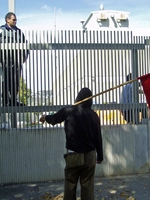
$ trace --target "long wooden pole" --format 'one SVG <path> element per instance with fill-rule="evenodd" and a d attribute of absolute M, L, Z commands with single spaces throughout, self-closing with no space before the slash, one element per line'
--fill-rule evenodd
<path fill-rule="evenodd" d="M 128 81 L 117 86 L 113 87 L 101 92 L 89 97 L 75 103 L 74 105 L 77 105 L 82 103 L 88 100 L 100 95 L 106 93 L 110 91 L 118 88 L 127 84 L 134 82 L 138 80 L 138 78 L 135 78 L 135 79 Z"/>

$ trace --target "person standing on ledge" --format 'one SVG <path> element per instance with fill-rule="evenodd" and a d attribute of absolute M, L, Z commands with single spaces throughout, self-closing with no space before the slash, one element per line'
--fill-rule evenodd
<path fill-rule="evenodd" d="M 4 77 L 4 79 L 2 83 L 2 92 L 3 106 L 23 106 L 24 104 L 20 102 L 18 102 L 17 97 L 17 95 L 19 91 L 19 87 L 20 79 L 22 68 L 23 63 L 25 63 L 27 59 L 29 52 L 29 50 L 25 49 L 17 49 L 17 46 L 14 50 L 12 44 L 20 44 L 27 43 L 27 42 L 24 35 L 21 31 L 16 25 L 17 21 L 16 15 L 12 12 L 10 12 L 6 14 L 5 19 L 6 24 L 1 26 L 0 29 L 0 43 L 9 43 L 10 45 L 8 49 L 1 49 L 0 54 L 0 63 L 1 61 Z"/>
<path fill-rule="evenodd" d="M 51 115 L 44 115 L 40 118 L 40 122 L 44 123 L 45 121 L 50 124 L 54 125 L 61 122 L 65 121 L 66 146 L 67 151 L 64 157 L 66 162 L 65 171 L 65 181 L 64 196 L 64 200 L 76 200 L 76 194 L 77 184 L 80 178 L 81 190 L 81 200 L 94 200 L 94 176 L 96 163 L 101 164 L 103 160 L 103 152 L 101 131 L 100 120 L 97 114 L 91 109 L 92 103 L 92 99 L 90 99 L 77 105 L 67 106 L 61 109 L 55 114 Z M 78 94 L 77 98 L 76 98 L 75 102 L 78 102 L 93 95 L 92 92 L 87 88 L 82 88 Z M 97 157 L 95 156 L 97 151 Z"/>

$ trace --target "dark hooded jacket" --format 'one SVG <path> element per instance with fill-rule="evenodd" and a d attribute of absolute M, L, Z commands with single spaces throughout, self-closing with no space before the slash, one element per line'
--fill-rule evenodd
<path fill-rule="evenodd" d="M 66 148 L 74 151 L 80 153 L 85 153 L 96 150 L 97 152 L 97 160 L 102 162 L 103 158 L 102 139 L 101 134 L 100 121 L 98 115 L 91 109 L 92 103 L 92 99 L 91 99 L 77 105 L 69 106 L 65 107 L 60 110 L 55 114 L 51 115 L 47 115 L 45 119 L 47 123 L 54 125 L 61 122 L 65 121 L 66 144 Z M 87 88 L 83 88 L 78 94 L 77 98 L 76 98 L 75 102 L 78 102 L 88 97 L 92 96 L 92 92 Z"/>
<path fill-rule="evenodd" d="M 6 24 L 1 26 L 0 27 L 0 43 L 14 43 L 18 44 L 22 43 L 27 44 L 27 40 L 26 40 L 24 35 L 19 28 L 15 26 L 13 30 Z M 18 57 L 19 55 L 19 60 L 20 62 L 23 58 L 22 64 L 23 63 L 26 61 L 29 54 L 29 49 L 21 49 L 20 48 L 19 53 L 17 49 L 15 50 L 11 49 L 9 50 L 5 50 L 1 49 L 0 54 L 0 62 L 5 63 L 7 62 L 9 66 L 14 64 L 15 60 L 18 61 Z M 15 64 L 17 65 L 17 61 Z"/>

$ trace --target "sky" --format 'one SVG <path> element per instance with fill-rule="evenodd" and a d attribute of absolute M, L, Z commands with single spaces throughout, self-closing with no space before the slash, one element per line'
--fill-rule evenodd
<path fill-rule="evenodd" d="M 82 20 L 86 21 L 91 12 L 100 10 L 100 5 L 103 4 L 105 10 L 112 10 L 129 12 L 129 28 L 134 29 L 134 33 L 147 35 L 150 36 L 150 11 L 149 13 L 150 5 L 150 0 L 15 0 L 15 13 L 17 17 L 17 26 L 22 30 L 78 30 L 82 30 L 82 26 L 80 22 Z M 4 18 L 8 11 L 8 0 L 0 0 L 0 25 L 6 24 Z M 143 29 L 143 31 L 140 30 Z"/>
<path fill-rule="evenodd" d="M 105 10 L 113 10 L 129 12 L 130 13 L 129 18 L 129 24 L 130 28 L 135 29 L 150 29 L 150 11 L 149 13 L 150 5 L 150 0 L 23 0 L 15 0 L 15 12 L 17 16 L 17 26 L 24 30 L 55 30 L 53 29 L 62 30 L 81 30 L 81 25 L 80 20 L 86 20 L 92 11 L 98 11 L 102 3 Z M 0 0 L 0 23 L 1 25 L 5 23 L 4 18 L 8 10 L 8 0 Z"/>

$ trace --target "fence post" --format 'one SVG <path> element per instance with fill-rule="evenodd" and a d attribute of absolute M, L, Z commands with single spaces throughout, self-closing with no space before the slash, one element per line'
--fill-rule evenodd
<path fill-rule="evenodd" d="M 148 124 L 147 128 L 148 126 L 147 131 L 147 141 L 149 142 L 147 142 L 148 156 L 148 170 L 150 173 L 150 119 L 148 119 Z"/>

